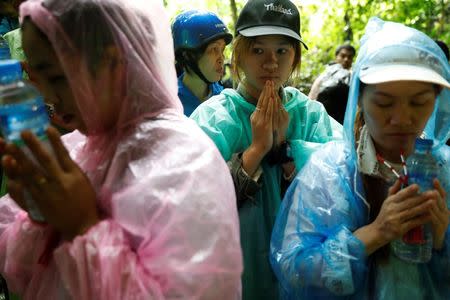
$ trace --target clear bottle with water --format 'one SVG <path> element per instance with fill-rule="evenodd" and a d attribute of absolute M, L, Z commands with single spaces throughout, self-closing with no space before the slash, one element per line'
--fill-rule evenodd
<path fill-rule="evenodd" d="M 34 163 L 37 163 L 29 150 L 24 144 L 20 137 L 20 133 L 25 130 L 29 130 L 35 134 L 39 139 L 45 143 L 47 148 L 50 148 L 46 136 L 45 131 L 49 125 L 49 118 L 46 107 L 40 94 L 32 85 L 22 80 L 22 69 L 19 61 L 13 60 L 0 61 L 0 128 L 4 139 L 21 147 L 25 154 L 33 158 Z M 25 198 L 29 216 L 34 220 L 43 222 L 44 219 L 34 202 L 29 193 L 25 190 Z"/>
<path fill-rule="evenodd" d="M 8 44 L 6 40 L 0 34 L 0 60 L 6 60 L 11 59 L 10 49 Z"/>
<path fill-rule="evenodd" d="M 408 185 L 417 184 L 420 188 L 419 193 L 433 189 L 433 180 L 439 175 L 439 167 L 431 152 L 433 141 L 428 139 L 416 139 L 415 148 L 415 152 L 409 156 L 406 162 L 406 167 L 408 171 Z M 404 235 L 402 239 L 396 240 L 392 244 L 395 255 L 405 261 L 413 263 L 426 263 L 431 259 L 432 253 L 433 241 L 431 227 L 429 223 L 413 229 Z"/>

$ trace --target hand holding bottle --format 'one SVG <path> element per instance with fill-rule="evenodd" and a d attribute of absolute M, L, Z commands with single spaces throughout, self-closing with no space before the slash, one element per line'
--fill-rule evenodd
<path fill-rule="evenodd" d="M 373 223 L 380 229 L 386 242 L 389 242 L 402 236 L 411 229 L 429 222 L 431 218 L 430 211 L 434 201 L 433 198 L 433 192 L 429 191 L 419 194 L 418 193 L 419 187 L 416 185 L 412 185 L 404 189 L 400 190 L 400 182 L 398 179 L 396 182 L 389 190 L 388 196 L 382 205 L 379 214 Z"/>
<path fill-rule="evenodd" d="M 56 129 L 50 127 L 46 132 L 55 155 L 50 153 L 34 134 L 28 131 L 21 133 L 22 139 L 38 163 L 38 165 L 19 148 L 13 144 L 6 144 L 2 139 L 0 142 L 3 154 L 2 164 L 9 179 L 8 188 L 10 196 L 21 208 L 28 209 L 24 197 L 24 189 L 28 190 L 46 221 L 65 237 L 69 241 L 77 235 L 82 234 L 88 229 L 99 221 L 96 205 L 96 194 L 89 180 L 74 161 L 70 157 L 62 142 Z"/>
<path fill-rule="evenodd" d="M 378 249 L 391 242 L 402 237 L 405 233 L 414 228 L 429 222 L 431 218 L 430 211 L 434 201 L 432 190 L 418 195 L 419 187 L 415 184 L 401 190 L 401 180 L 397 180 L 393 186 L 389 190 L 387 198 L 384 200 L 379 213 L 375 220 L 370 224 L 362 227 L 354 232 L 355 236 L 363 242 L 366 246 L 366 252 L 370 255 Z"/>

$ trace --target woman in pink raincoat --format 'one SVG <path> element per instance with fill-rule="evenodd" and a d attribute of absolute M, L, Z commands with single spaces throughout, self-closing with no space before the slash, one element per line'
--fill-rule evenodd
<path fill-rule="evenodd" d="M 240 297 L 240 278 L 242 264 L 233 184 L 226 165 L 213 144 L 194 123 L 183 116 L 181 103 L 178 99 L 172 41 L 168 21 L 159 0 L 30 0 L 21 5 L 23 46 L 30 68 L 37 76 L 42 93 L 54 106 L 57 113 L 67 125 L 79 129 L 61 139 L 54 128 L 46 131 L 53 149 L 51 155 L 31 132 L 23 132 L 22 138 L 43 167 L 35 167 L 17 147 L 1 141 L 2 163 L 9 177 L 9 195 L 0 200 L 0 272 L 6 279 L 11 290 L 28 299 L 235 299 Z M 24 189 L 29 191 L 46 221 L 40 224 L 29 218 L 23 196 Z"/>

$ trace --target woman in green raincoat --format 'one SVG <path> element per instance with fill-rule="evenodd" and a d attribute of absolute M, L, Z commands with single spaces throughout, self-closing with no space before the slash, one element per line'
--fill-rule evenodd
<path fill-rule="evenodd" d="M 283 87 L 293 72 L 299 68 L 301 57 L 301 44 L 305 45 L 300 35 L 300 17 L 296 6 L 289 0 L 266 1 L 260 0 L 250 0 L 241 11 L 236 27 L 236 39 L 233 45 L 232 63 L 234 74 L 239 84 L 236 90 L 228 89 L 201 104 L 191 116 L 212 139 L 229 165 L 235 185 L 239 209 L 241 240 L 244 258 L 243 291 L 243 299 L 278 299 L 277 281 L 270 267 L 268 256 L 272 229 L 285 187 L 309 158 L 310 154 L 324 143 L 341 136 L 341 126 L 329 116 L 319 102 L 310 100 L 295 88 Z"/>

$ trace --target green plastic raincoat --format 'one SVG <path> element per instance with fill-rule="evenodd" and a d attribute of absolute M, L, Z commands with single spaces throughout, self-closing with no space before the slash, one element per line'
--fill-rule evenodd
<path fill-rule="evenodd" d="M 269 262 L 269 250 L 271 234 L 274 223 L 282 198 L 280 186 L 283 171 L 281 166 L 270 166 L 264 158 L 261 164 L 263 171 L 261 180 L 262 188 L 256 193 L 256 203 L 245 202 L 239 210 L 241 241 L 244 256 L 243 291 L 243 299 L 278 299 L 278 294 L 277 280 L 272 271 Z M 248 102 L 236 91 L 232 89 L 225 89 L 222 93 L 207 100 L 196 109 L 191 116 L 216 144 L 225 160 L 229 161 L 233 154 L 245 151 L 251 145 L 252 135 L 250 117 L 255 109 L 254 105 Z M 330 140 L 342 138 L 342 126 L 329 116 L 321 103 L 311 100 L 295 88 L 288 87 L 284 90 L 283 103 L 290 117 L 290 121 L 286 137 L 291 147 L 291 153 L 298 171 L 306 163 L 311 153 Z"/>

